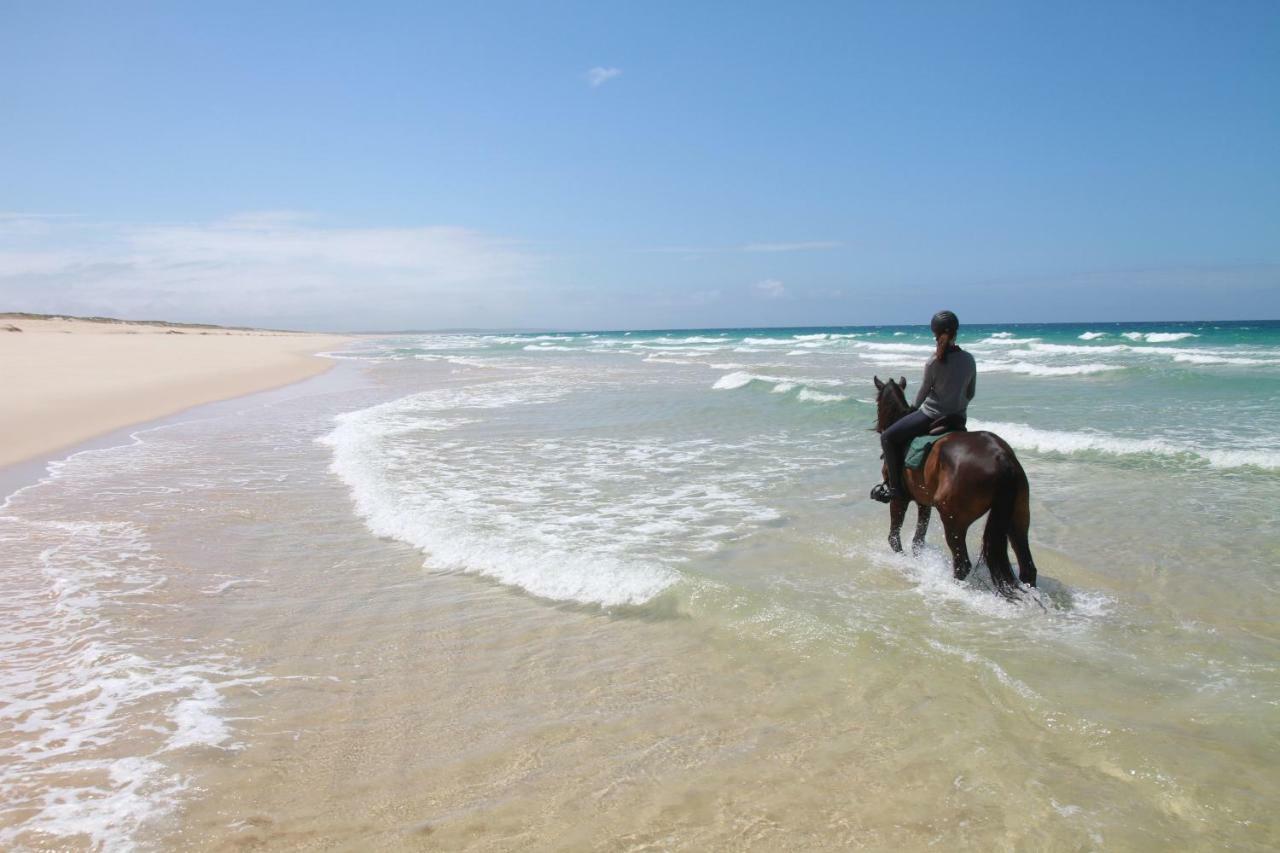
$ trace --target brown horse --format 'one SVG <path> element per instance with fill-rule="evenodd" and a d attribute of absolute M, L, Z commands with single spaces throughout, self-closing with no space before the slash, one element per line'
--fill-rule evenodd
<path fill-rule="evenodd" d="M 999 592 L 1009 597 L 1018 587 L 1012 572 L 1005 540 L 1012 545 L 1018 560 L 1020 581 L 1030 586 L 1036 585 L 1036 570 L 1028 544 L 1029 510 L 1029 487 L 1026 475 L 1010 445 L 992 432 L 950 432 L 936 441 L 922 470 L 905 469 L 902 482 L 910 497 L 891 501 L 889 542 L 895 553 L 902 550 L 900 532 L 910 499 L 918 504 L 917 524 L 912 544 L 913 554 L 923 546 L 932 507 L 938 507 L 953 560 L 955 578 L 962 581 L 972 569 L 965 541 L 968 527 L 989 510 L 989 517 L 984 531 L 981 555 Z M 882 382 L 874 377 L 877 394 L 877 432 L 882 432 L 911 410 L 905 396 L 906 380 Z"/>

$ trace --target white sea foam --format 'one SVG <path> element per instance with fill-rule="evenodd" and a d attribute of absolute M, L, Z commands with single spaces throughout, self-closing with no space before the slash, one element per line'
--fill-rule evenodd
<path fill-rule="evenodd" d="M 736 390 L 756 382 L 772 385 L 771 391 L 775 393 L 786 393 L 802 386 L 837 387 L 844 384 L 838 380 L 812 377 L 806 378 L 761 374 L 748 371 L 735 371 L 719 378 L 712 386 L 712 390 Z"/>
<path fill-rule="evenodd" d="M 859 353 L 857 357 L 876 364 L 893 365 L 907 365 L 919 368 L 922 363 L 918 355 L 903 353 Z"/>
<path fill-rule="evenodd" d="M 1133 331 L 1123 333 L 1122 336 L 1131 340 L 1140 341 L 1145 341 L 1149 343 L 1159 343 L 1172 342 L 1182 340 L 1189 338 L 1200 337 L 1197 334 L 1188 332 L 1171 333 L 1159 332 L 1140 332 Z"/>
<path fill-rule="evenodd" d="M 856 349 L 874 352 L 897 353 L 917 353 L 928 354 L 935 352 L 935 347 L 930 345 L 901 343 L 861 341 L 853 341 L 852 344 Z"/>
<path fill-rule="evenodd" d="M 414 444 L 421 452 L 408 453 L 401 445 L 408 423 L 430 415 L 431 406 L 467 405 L 466 393 L 491 393 L 483 387 L 446 395 L 429 393 L 340 416 L 335 429 L 323 441 L 333 448 L 333 469 L 351 489 L 357 511 L 376 534 L 399 539 L 424 550 L 431 568 L 479 573 L 542 597 L 607 606 L 644 604 L 676 582 L 679 573 L 653 560 L 640 561 L 616 549 L 631 536 L 660 536 L 669 527 L 687 523 L 666 505 L 673 499 L 686 512 L 700 504 L 697 513 L 725 513 L 734 503 L 732 495 L 703 487 L 692 505 L 693 493 L 670 495 L 662 499 L 638 494 L 625 528 L 600 539 L 597 548 L 587 545 L 607 516 L 590 519 L 574 501 L 574 492 L 591 473 L 589 448 L 567 447 L 562 466 L 550 466 L 536 481 L 510 475 L 510 466 L 531 458 L 528 451 L 501 460 L 506 476 L 489 470 L 480 452 L 505 452 L 505 446 L 466 449 L 451 444 L 453 454 L 463 454 L 454 466 L 433 458 L 430 445 Z M 574 473 L 562 485 L 567 493 L 556 502 L 566 513 L 547 517 L 548 504 L 541 491 L 557 484 L 558 471 Z M 600 466 L 629 463 L 614 450 L 593 455 Z M 509 404 L 542 402 L 547 398 L 527 395 Z M 622 481 L 615 471 L 610 481 Z M 528 388 L 512 388 L 518 395 Z"/>
<path fill-rule="evenodd" d="M 969 429 L 995 432 L 1016 448 L 1045 453 L 1073 454 L 1099 454 L 1117 456 L 1153 456 L 1197 461 L 1211 467 L 1224 469 L 1253 467 L 1269 470 L 1280 470 L 1280 453 L 1273 450 L 1221 448 L 1208 449 L 1198 446 L 1160 438 L 1135 439 L 1110 435 L 1102 432 L 1082 432 L 1042 429 L 1021 423 L 970 421 Z"/>
<path fill-rule="evenodd" d="M 1010 333 L 998 333 L 976 343 L 981 344 L 994 345 L 1015 346 L 1029 344 L 1038 342 L 1040 339 L 1035 337 L 1023 338 L 1016 338 Z"/>
<path fill-rule="evenodd" d="M 630 350 L 638 352 L 651 352 L 681 354 L 704 354 L 722 352 L 727 347 L 717 346 L 695 345 L 682 346 L 676 345 L 659 345 L 643 343 L 631 344 Z"/>
<path fill-rule="evenodd" d="M 220 595 L 235 587 L 265 584 L 265 581 L 256 579 L 234 578 L 212 587 L 202 590 L 202 594 L 214 596 Z"/>
<path fill-rule="evenodd" d="M 642 359 L 645 362 L 662 364 L 681 365 L 701 365 L 705 363 L 703 362 L 687 359 L 676 358 L 664 353 L 655 353 L 649 355 Z"/>
<path fill-rule="evenodd" d="M 1100 363 L 1052 366 L 1019 361 L 991 361 L 985 360 L 978 363 L 979 370 L 983 372 L 1008 372 L 1036 376 L 1067 376 L 1086 375 L 1122 369 L 1123 366 Z"/>
<path fill-rule="evenodd" d="M 1188 352 L 1178 352 L 1172 354 L 1173 360 L 1180 363 L 1210 365 L 1237 365 L 1244 366 L 1273 365 L 1280 364 L 1280 359 L 1264 359 L 1245 357 L 1226 356 L 1206 353 Z"/>
<path fill-rule="evenodd" d="M 192 664 L 146 656 L 146 637 L 134 637 L 103 615 L 106 607 L 145 599 L 167 581 L 140 528 L 124 523 L 80 523 L 37 521 L 0 516 L 0 551 L 23 562 L 5 566 L 0 575 L 0 615 L 6 628 L 0 635 L 0 694 L 6 698 L 0 706 L 0 799 L 23 820 L 0 825 L 0 846 L 15 850 L 41 834 L 47 839 L 80 840 L 98 849 L 129 849 L 141 827 L 173 810 L 190 781 L 158 760 L 163 753 L 197 746 L 229 748 L 232 733 L 220 710 L 227 687 L 247 683 L 248 675 L 229 659 L 212 655 Z M 121 751 L 120 742 L 129 741 L 134 752 Z"/>
<path fill-rule="evenodd" d="M 680 338 L 676 337 L 665 336 L 651 339 L 651 343 L 660 344 L 723 344 L 728 341 L 725 337 L 692 336 Z"/>
<path fill-rule="evenodd" d="M 1087 331 L 1078 336 L 1080 340 L 1094 340 L 1106 336 L 1107 332 L 1099 332 Z"/>
<path fill-rule="evenodd" d="M 429 354 L 419 354 L 415 356 L 416 359 L 426 361 L 441 361 L 460 366 L 491 369 L 498 365 L 472 357 L 449 355 Z"/>
<path fill-rule="evenodd" d="M 762 376 L 743 371 L 738 371 L 721 376 L 711 387 L 716 390 L 733 390 L 744 387 L 754 381 L 782 381 L 775 378 Z"/>
<path fill-rule="evenodd" d="M 1085 346 L 1081 345 L 1034 343 L 1028 348 L 1031 353 L 1052 354 L 1083 354 L 1094 355 L 1112 353 L 1131 353 L 1137 351 L 1146 351 L 1125 344 Z"/>
<path fill-rule="evenodd" d="M 907 577 L 915 584 L 917 593 L 936 608 L 930 608 L 939 618 L 945 610 L 935 607 L 937 603 L 959 604 L 969 611 L 980 614 L 985 618 L 1005 622 L 1023 621 L 1029 618 L 1039 620 L 1047 613 L 1058 612 L 1058 604 L 1042 589 L 1031 589 L 1024 587 L 1012 602 L 994 593 L 994 586 L 988 568 L 980 560 L 964 581 L 955 581 L 952 558 L 944 548 L 927 544 L 919 555 L 889 552 L 879 541 L 852 549 L 850 554 L 891 569 Z M 1015 562 L 1012 567 L 1015 576 L 1019 573 Z"/>
<path fill-rule="evenodd" d="M 818 391 L 808 388 L 802 388 L 797 395 L 797 399 L 802 401 L 809 402 L 827 403 L 844 401 L 851 398 L 843 395 L 833 394 Z"/>
<path fill-rule="evenodd" d="M 1280 364 L 1280 354 L 1272 349 L 1258 350 L 1248 355 L 1239 355 L 1240 351 L 1203 348 L 1137 346 L 1126 344 L 1094 345 L 1079 345 L 1036 343 L 1030 345 L 1025 354 L 1032 356 L 1079 355 L 1095 356 L 1120 354 L 1147 358 L 1168 358 L 1184 364 L 1254 366 Z"/>
<path fill-rule="evenodd" d="M 742 343 L 747 345 L 778 346 L 792 346 L 793 342 L 791 339 L 773 338 L 743 337 Z"/>

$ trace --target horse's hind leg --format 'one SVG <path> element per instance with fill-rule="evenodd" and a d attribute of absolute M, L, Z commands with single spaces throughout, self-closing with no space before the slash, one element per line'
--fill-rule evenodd
<path fill-rule="evenodd" d="M 955 580 L 964 580 L 970 572 L 972 567 L 968 553 L 965 539 L 969 524 L 961 524 L 954 520 L 947 518 L 944 514 L 944 528 L 948 545 L 953 557 L 954 574 Z"/>
<path fill-rule="evenodd" d="M 1018 562 L 1020 582 L 1029 586 L 1036 586 L 1037 570 L 1032 557 L 1027 537 L 1029 526 L 1029 494 L 1025 488 L 1016 499 L 1010 532 L 1008 538 Z"/>
<path fill-rule="evenodd" d="M 926 533 L 930 522 L 931 512 L 931 507 L 922 504 L 918 504 L 917 519 L 916 528 L 913 536 L 912 545 L 912 555 L 917 557 L 924 547 Z"/>

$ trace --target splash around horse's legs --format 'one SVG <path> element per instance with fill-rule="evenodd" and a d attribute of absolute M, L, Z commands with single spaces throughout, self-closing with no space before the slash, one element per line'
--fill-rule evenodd
<path fill-rule="evenodd" d="M 925 545 L 925 538 L 931 515 L 931 507 L 921 504 L 917 504 L 917 520 L 916 527 L 912 542 L 912 556 L 919 556 Z"/>
<path fill-rule="evenodd" d="M 891 523 L 888 539 L 891 549 L 896 553 L 901 553 L 903 549 L 900 534 L 908 503 L 906 499 L 896 499 L 890 502 L 890 519 Z"/>

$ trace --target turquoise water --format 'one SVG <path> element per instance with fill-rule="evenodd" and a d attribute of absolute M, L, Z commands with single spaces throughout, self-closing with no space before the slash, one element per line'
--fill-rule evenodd
<path fill-rule="evenodd" d="M 210 848 L 236 843 L 292 844 L 305 831 L 347 846 L 414 847 L 422 825 L 441 849 L 651 846 L 675 849 L 775 847 L 907 849 L 1272 849 L 1280 839 L 1271 804 L 1280 765 L 1280 530 L 1280 322 L 964 326 L 960 340 L 979 364 L 970 425 L 1004 435 L 1028 471 L 1039 588 L 1010 603 L 995 595 L 983 567 L 956 583 L 936 523 L 919 558 L 889 552 L 885 508 L 866 499 L 879 471 L 872 377 L 906 376 L 911 394 L 934 342 L 924 326 L 383 336 L 353 342 L 327 377 L 140 434 L 128 445 L 74 456 L 0 511 L 10 665 L 3 683 L 19 701 L 0 711 L 0 745 L 10 758 L 0 840 L 10 845 L 169 846 L 196 831 Z M 247 796 L 267 815 L 242 821 Z"/>
<path fill-rule="evenodd" d="M 991 325 L 965 327 L 961 343 L 975 355 L 984 381 L 971 415 L 1004 429 L 1015 445 L 1044 453 L 1101 456 L 1159 465 L 1161 458 L 1222 469 L 1254 468 L 1265 471 L 1280 468 L 1273 418 L 1280 411 L 1280 322 Z M 637 356 L 655 366 L 700 366 L 716 372 L 714 388 L 770 390 L 798 403 L 846 403 L 845 413 L 868 399 L 867 372 L 905 376 L 913 388 L 933 343 L 927 329 L 919 327 L 821 327 L 797 329 L 700 330 L 521 335 L 459 335 L 390 342 L 364 354 L 398 358 L 443 359 L 472 366 L 531 365 L 535 356 L 567 358 L 567 354 Z"/>

